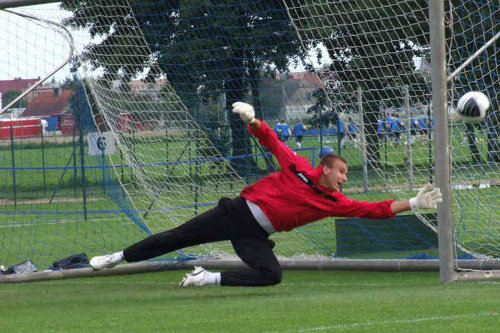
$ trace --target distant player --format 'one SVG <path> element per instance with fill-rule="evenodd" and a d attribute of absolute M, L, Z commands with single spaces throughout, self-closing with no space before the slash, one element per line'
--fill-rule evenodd
<path fill-rule="evenodd" d="M 396 115 L 387 118 L 390 128 L 391 137 L 393 138 L 396 146 L 398 146 L 400 139 L 401 132 L 403 128 L 402 127 L 402 123 L 400 117 L 399 119 L 399 115 L 395 114 Z"/>
<path fill-rule="evenodd" d="M 303 136 L 305 131 L 305 127 L 302 121 L 302 119 L 299 119 L 297 123 L 294 125 L 292 134 L 296 137 L 296 142 L 298 147 L 300 148 L 302 143 Z"/>
<path fill-rule="evenodd" d="M 355 122 L 353 121 L 352 117 L 349 117 L 349 122 L 347 128 L 348 135 L 349 139 L 349 141 L 354 142 L 356 138 L 357 132 L 359 128 L 359 125 Z"/>
<path fill-rule="evenodd" d="M 430 129 L 430 122 L 428 117 L 425 112 L 426 111 L 422 111 L 417 120 L 418 120 L 419 126 L 420 136 L 423 144 L 427 141 L 429 129 Z"/>
<path fill-rule="evenodd" d="M 275 119 L 275 124 L 273 130 L 276 134 L 279 140 L 281 140 L 281 134 L 282 130 L 281 128 L 281 124 L 278 119 L 276 121 Z"/>
<path fill-rule="evenodd" d="M 338 190 L 347 180 L 348 165 L 345 159 L 333 154 L 326 154 L 322 156 L 319 166 L 315 168 L 311 166 L 307 158 L 300 156 L 279 140 L 271 128 L 263 122 L 255 118 L 254 108 L 250 105 L 242 102 L 235 102 L 232 111 L 240 116 L 248 125 L 249 131 L 275 156 L 281 167 L 281 171 L 273 173 L 246 187 L 241 191 L 240 196 L 234 199 L 224 198 L 220 199 L 217 206 L 175 228 L 148 237 L 128 247 L 122 251 L 108 255 L 93 257 L 89 264 L 96 270 L 115 266 L 122 261 L 135 262 L 149 259 L 183 248 L 205 243 L 230 240 L 236 253 L 248 267 L 222 272 L 210 272 L 201 267 L 195 267 L 194 271 L 186 275 L 180 283 L 180 287 L 212 285 L 235 286 L 264 286 L 278 284 L 282 279 L 282 270 L 273 250 L 274 242 L 268 239 L 272 233 L 287 231 L 329 216 L 336 216 L 372 218 L 390 218 L 403 211 L 420 209 L 435 208 L 441 200 L 440 189 L 433 189 L 429 183 L 413 198 L 402 201 L 386 200 L 378 202 L 359 201 L 350 199 Z"/>
<path fill-rule="evenodd" d="M 385 120 L 383 119 L 378 119 L 377 122 L 377 133 L 379 141 L 381 141 L 384 139 L 385 133 Z"/>
<path fill-rule="evenodd" d="M 385 119 L 384 117 L 383 119 L 384 123 L 384 127 L 386 138 L 392 143 L 393 138 L 392 129 L 392 124 L 393 120 L 391 115 L 386 115 Z"/>
<path fill-rule="evenodd" d="M 411 143 L 413 144 L 415 140 L 415 137 L 419 131 L 419 125 L 418 121 L 415 117 L 413 112 L 414 111 L 410 112 L 409 124 L 411 139 Z"/>
<path fill-rule="evenodd" d="M 287 144 L 288 140 L 291 135 L 291 130 L 289 124 L 285 121 L 287 120 L 282 120 L 281 125 L 281 141 Z"/>

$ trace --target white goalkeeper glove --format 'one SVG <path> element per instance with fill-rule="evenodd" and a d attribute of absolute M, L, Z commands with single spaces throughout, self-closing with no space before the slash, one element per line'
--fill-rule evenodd
<path fill-rule="evenodd" d="M 438 188 L 433 189 L 433 186 L 430 184 L 426 184 L 418 193 L 416 197 L 409 199 L 409 202 L 411 210 L 414 211 L 421 209 L 437 209 L 437 204 L 442 202 L 442 195 L 440 189 Z"/>
<path fill-rule="evenodd" d="M 233 113 L 239 114 L 240 118 L 246 123 L 249 124 L 253 123 L 256 119 L 255 120 L 255 115 L 254 108 L 249 104 L 242 102 L 236 102 L 232 104 L 233 109 Z"/>

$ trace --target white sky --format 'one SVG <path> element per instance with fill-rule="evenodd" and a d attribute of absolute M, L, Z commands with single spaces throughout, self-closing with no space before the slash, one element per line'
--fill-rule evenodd
<path fill-rule="evenodd" d="M 31 78 L 43 77 L 64 61 L 68 55 L 70 50 L 68 42 L 58 33 L 45 24 L 36 24 L 32 21 L 4 11 L 0 11 L 0 50 L 6 50 L 0 53 L 0 80 L 9 80 L 16 77 Z M 14 11 L 26 13 L 59 23 L 71 13 L 59 9 L 59 3 L 52 3 L 43 5 L 15 8 Z M 71 31 L 77 52 L 83 48 L 90 40 L 88 33 L 81 31 Z M 69 65 L 66 65 L 52 77 L 57 81 L 63 81 L 66 77 L 70 76 Z M 309 58 L 316 68 L 320 65 L 315 52 L 310 51 Z M 325 48 L 320 46 L 323 56 L 321 64 L 329 63 L 330 59 Z M 302 65 L 290 66 L 291 73 L 305 70 Z"/>
<path fill-rule="evenodd" d="M 0 54 L 0 80 L 12 79 L 16 77 L 31 78 L 43 77 L 49 73 L 56 67 L 63 63 L 68 56 L 70 51 L 69 43 L 59 32 L 55 31 L 48 25 L 44 23 L 33 23 L 34 21 L 0 10 L 0 50 L 4 50 Z M 13 10 L 38 16 L 55 22 L 59 22 L 70 13 L 58 9 L 58 3 L 54 3 L 37 6 L 21 7 Z M 69 75 L 69 66 L 68 64 L 53 76 L 59 82 Z M 83 46 L 82 37 L 75 41 L 77 49 Z"/>

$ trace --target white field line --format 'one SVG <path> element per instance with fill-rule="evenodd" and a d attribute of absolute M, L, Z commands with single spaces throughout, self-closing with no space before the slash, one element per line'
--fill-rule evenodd
<path fill-rule="evenodd" d="M 87 285 L 91 286 L 94 285 L 109 285 L 107 286 L 116 285 L 128 285 L 126 286 L 135 285 L 144 285 L 159 286 L 163 285 L 168 286 L 178 286 L 180 282 L 170 281 L 163 282 L 147 281 L 142 282 L 134 281 L 136 282 L 111 280 L 105 281 L 90 281 L 62 280 L 57 281 L 41 281 L 35 282 L 31 285 Z M 184 277 L 184 273 L 178 270 L 179 277 L 179 281 Z M 10 291 L 2 290 L 0 288 L 0 295 L 6 293 L 10 293 Z M 19 289 L 15 289 L 17 290 L 11 292 L 14 293 L 23 292 Z M 34 290 L 30 288 L 26 289 L 27 292 L 31 292 Z"/>
<path fill-rule="evenodd" d="M 407 319 L 398 320 L 382 321 L 377 321 L 361 322 L 349 324 L 344 324 L 329 326 L 322 326 L 314 327 L 303 329 L 298 330 L 297 332 L 309 332 L 329 330 L 357 328 L 358 327 L 374 327 L 393 324 L 409 324 L 428 321 L 432 321 L 451 320 L 460 319 L 481 317 L 488 316 L 499 316 L 500 312 L 480 312 L 480 313 L 461 315 L 439 316 L 426 317 Z"/>
<path fill-rule="evenodd" d="M 88 281 L 76 280 L 72 280 L 42 281 L 34 282 L 35 284 L 58 285 L 64 284 L 73 285 L 73 284 L 80 285 L 84 284 L 89 285 L 93 285 L 104 284 L 108 285 L 117 284 L 124 284 L 131 285 L 135 284 L 140 285 L 178 285 L 177 282 L 139 281 L 130 282 L 128 279 L 123 280 L 109 279 L 96 280 L 92 278 Z M 391 283 L 384 284 L 380 283 L 365 283 L 361 284 L 351 283 L 322 283 L 312 282 L 310 283 L 281 283 L 280 286 L 308 285 L 315 286 L 329 286 L 344 287 L 348 286 L 350 287 L 354 286 L 361 287 L 397 287 L 399 286 L 408 287 L 408 283 L 395 284 Z M 482 284 L 493 285 L 500 284 L 500 281 L 478 281 L 475 283 Z M 182 269 L 178 270 L 169 270 L 156 273 L 163 274 L 170 272 L 174 273 L 179 272 L 187 271 L 190 269 Z"/>
<path fill-rule="evenodd" d="M 43 197 L 45 198 L 31 199 L 17 199 L 16 201 L 9 199 L 4 199 L 0 200 L 0 205 L 7 206 L 13 206 L 14 204 L 21 205 L 44 204 L 49 204 L 49 198 Z M 83 197 L 59 197 L 57 198 L 53 198 L 52 201 L 54 203 L 83 203 Z M 107 201 L 111 200 L 109 198 L 89 197 L 85 199 L 88 202 Z"/>
<path fill-rule="evenodd" d="M 83 222 L 80 220 L 62 220 L 60 221 L 50 221 L 38 223 L 36 222 L 24 222 L 5 224 L 0 224 L 0 229 L 3 228 L 12 228 L 29 227 L 47 225 L 54 225 L 59 224 L 63 225 L 70 224 L 78 224 Z M 114 217 L 103 217 L 98 219 L 100 223 L 101 222 L 111 221 L 112 222 L 116 220 L 116 218 Z M 133 224 L 135 223 L 129 220 L 127 221 L 121 222 L 121 224 L 126 225 Z"/>

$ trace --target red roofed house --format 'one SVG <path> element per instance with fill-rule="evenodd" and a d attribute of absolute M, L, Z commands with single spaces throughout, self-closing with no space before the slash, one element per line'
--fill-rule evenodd
<path fill-rule="evenodd" d="M 322 87 L 322 84 L 320 80 L 316 74 L 308 72 L 293 72 L 288 74 L 288 79 L 304 81 L 303 85 L 314 89 L 318 89 Z"/>
<path fill-rule="evenodd" d="M 58 128 L 65 134 L 71 134 L 75 125 L 74 117 L 69 113 L 67 113 L 70 100 L 70 98 L 75 92 L 71 90 L 67 90 L 60 88 L 53 88 L 49 89 L 45 88 L 46 89 L 37 89 L 37 94 L 29 104 L 26 110 L 22 113 L 21 117 L 51 118 L 58 117 Z"/>
<path fill-rule="evenodd" d="M 49 131 L 61 130 L 64 134 L 71 134 L 75 125 L 74 117 L 70 113 L 66 113 L 70 98 L 74 93 L 74 91 L 57 88 L 47 88 L 40 85 L 25 97 L 28 105 L 24 111 L 18 110 L 22 112 L 19 116 L 12 119 L 0 119 L 0 138 L 21 137 L 38 136 L 41 132 L 41 119 L 43 118 L 53 125 Z M 41 78 L 31 79 L 26 79 L 16 78 L 12 80 L 0 80 L 0 94 L 9 91 L 16 91 L 23 92 L 38 82 Z"/>
<path fill-rule="evenodd" d="M 6 92 L 6 91 L 13 90 L 23 92 L 30 87 L 40 80 L 40 77 L 39 77 L 35 79 L 22 79 L 20 77 L 16 78 L 12 79 L 14 80 L 0 80 L 0 94 L 2 94 Z M 31 92 L 26 96 L 28 103 L 30 102 L 35 95 L 35 93 Z"/>
<path fill-rule="evenodd" d="M 51 89 L 44 89 L 44 91 L 38 90 L 37 96 L 29 103 L 27 108 L 25 112 L 20 116 L 25 117 L 36 117 L 59 116 L 65 113 L 66 109 L 69 104 L 69 98 L 74 95 L 74 91 L 70 90 L 65 90 L 61 88 L 53 88 Z"/>
<path fill-rule="evenodd" d="M 40 80 L 40 77 L 39 77 L 35 79 L 26 79 L 16 78 L 12 80 L 0 80 L 0 92 L 2 93 L 6 91 L 11 90 L 23 91 L 32 86 L 38 81 Z"/>

